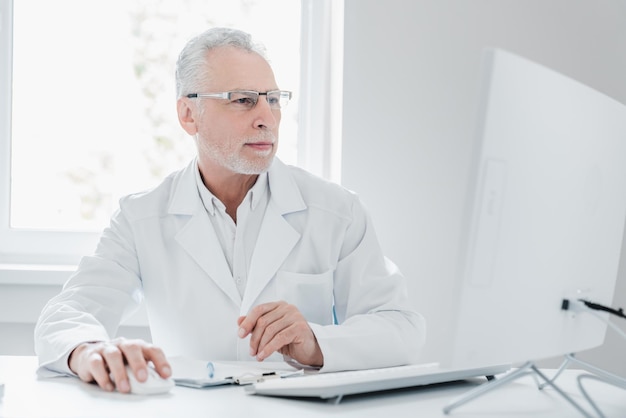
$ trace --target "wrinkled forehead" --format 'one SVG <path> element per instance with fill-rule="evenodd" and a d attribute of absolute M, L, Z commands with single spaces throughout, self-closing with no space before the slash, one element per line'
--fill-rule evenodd
<path fill-rule="evenodd" d="M 278 88 L 272 68 L 266 60 L 259 54 L 234 47 L 229 46 L 215 48 L 207 52 L 207 84 L 205 87 L 214 91 L 243 90 L 247 90 L 264 91 L 273 90 Z"/>

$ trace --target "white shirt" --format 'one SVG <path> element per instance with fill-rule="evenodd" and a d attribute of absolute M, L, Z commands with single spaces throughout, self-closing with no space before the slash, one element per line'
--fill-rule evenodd
<path fill-rule="evenodd" d="M 253 251 L 256 244 L 261 225 L 270 197 L 267 173 L 260 174 L 256 182 L 246 195 L 237 209 L 237 223 L 227 214 L 225 205 L 209 191 L 203 182 L 199 170 L 196 170 L 196 182 L 202 202 L 208 214 L 221 246 L 239 294 L 243 296 L 247 282 L 248 272 Z"/>

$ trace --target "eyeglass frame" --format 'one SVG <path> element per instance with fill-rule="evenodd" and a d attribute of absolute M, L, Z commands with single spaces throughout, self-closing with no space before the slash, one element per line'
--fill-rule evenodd
<path fill-rule="evenodd" d="M 270 108 L 279 110 L 288 104 L 292 97 L 292 92 L 285 90 L 272 90 L 264 92 L 260 92 L 251 90 L 234 90 L 232 91 L 209 93 L 189 93 L 184 97 L 191 98 L 208 98 L 230 100 L 232 94 L 237 93 L 251 94 L 256 95 L 256 99 L 253 105 L 246 110 L 250 110 L 254 108 L 258 102 L 260 96 L 266 96 L 266 101 L 269 94 L 280 92 L 279 97 L 278 107 L 275 107 L 268 101 Z M 284 99 L 286 96 L 287 102 L 284 106 L 280 106 L 280 99 Z"/>

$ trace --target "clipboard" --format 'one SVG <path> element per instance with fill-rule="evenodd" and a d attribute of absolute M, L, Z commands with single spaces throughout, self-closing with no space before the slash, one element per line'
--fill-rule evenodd
<path fill-rule="evenodd" d="M 304 370 L 291 367 L 287 363 L 275 362 L 240 362 L 232 361 L 217 362 L 180 357 L 169 358 L 173 373 L 172 377 L 176 385 L 198 389 L 226 385 L 248 385 L 272 379 L 291 377 L 305 374 Z"/>

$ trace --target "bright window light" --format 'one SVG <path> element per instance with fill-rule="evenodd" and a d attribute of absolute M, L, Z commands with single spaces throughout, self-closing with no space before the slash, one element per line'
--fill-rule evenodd
<path fill-rule="evenodd" d="M 237 27 L 249 32 L 266 46 L 280 89 L 294 91 L 294 98 L 283 111 L 278 155 L 287 164 L 296 164 L 300 75 L 300 1 L 292 0 L 92 0 L 14 0 L 12 93 L 11 190 L 10 227 L 20 229 L 84 231 L 98 231 L 105 227 L 121 196 L 156 186 L 168 173 L 183 167 L 195 154 L 193 140 L 179 127 L 176 115 L 174 85 L 174 66 L 178 53 L 189 38 L 210 27 L 219 26 Z"/>

